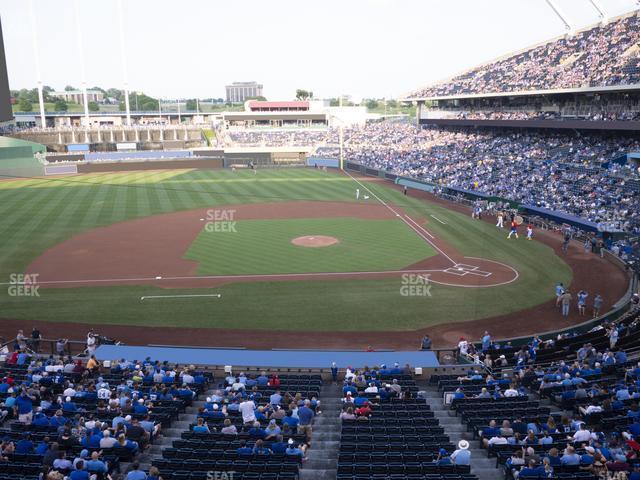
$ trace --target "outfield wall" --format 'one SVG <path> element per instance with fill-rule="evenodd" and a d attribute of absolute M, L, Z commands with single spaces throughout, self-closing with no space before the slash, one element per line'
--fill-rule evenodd
<path fill-rule="evenodd" d="M 44 175 L 44 165 L 33 156 L 37 153 L 43 153 L 45 149 L 43 145 L 8 137 L 0 136 L 0 177 L 10 178 L 15 177 L 31 177 Z"/>

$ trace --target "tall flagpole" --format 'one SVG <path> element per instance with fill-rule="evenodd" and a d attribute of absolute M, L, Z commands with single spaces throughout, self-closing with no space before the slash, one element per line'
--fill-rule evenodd
<path fill-rule="evenodd" d="M 128 73 L 127 75 L 126 45 L 124 31 L 124 20 L 122 0 L 118 0 L 118 6 L 119 28 L 120 39 L 121 57 L 123 77 L 125 102 L 126 118 L 127 125 L 130 126 L 131 124 L 130 105 L 129 98 Z"/>
<path fill-rule="evenodd" d="M 81 71 L 81 78 L 83 94 L 85 122 L 85 127 L 89 129 L 89 119 L 88 98 L 86 76 L 85 63 L 84 65 L 83 39 L 80 27 L 79 0 L 74 0 L 74 4 L 76 29 L 77 47 L 79 60 Z"/>
<path fill-rule="evenodd" d="M 33 0 L 29 0 L 29 10 L 32 29 L 32 37 L 34 56 L 34 63 L 36 71 L 36 75 L 41 121 L 41 127 L 46 129 L 46 122 L 44 105 L 43 94 L 43 88 L 40 65 L 38 46 L 38 39 L 37 35 L 38 31 L 36 21 L 33 5 Z"/>

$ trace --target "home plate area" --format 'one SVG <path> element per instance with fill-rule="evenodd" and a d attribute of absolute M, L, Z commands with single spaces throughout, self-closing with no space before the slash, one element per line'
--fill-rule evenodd
<path fill-rule="evenodd" d="M 455 265 L 444 270 L 443 271 L 450 274 L 459 276 L 474 275 L 484 277 L 488 277 L 493 273 L 480 270 L 478 266 L 469 265 L 465 264 L 455 264 Z"/>

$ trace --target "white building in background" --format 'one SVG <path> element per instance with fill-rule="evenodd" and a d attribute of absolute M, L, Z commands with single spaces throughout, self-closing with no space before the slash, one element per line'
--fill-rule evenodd
<path fill-rule="evenodd" d="M 226 101 L 233 103 L 242 103 L 252 97 L 259 97 L 263 96 L 263 85 L 253 81 L 249 82 L 233 82 L 232 84 L 225 87 L 226 91 Z"/>
<path fill-rule="evenodd" d="M 71 102 L 79 104 L 84 105 L 84 96 L 82 90 L 70 90 L 68 91 L 64 91 L 52 92 L 51 96 L 59 97 L 67 102 Z M 95 101 L 93 102 L 101 103 L 104 99 L 104 94 L 99 90 L 87 90 L 87 97 L 89 102 Z"/>

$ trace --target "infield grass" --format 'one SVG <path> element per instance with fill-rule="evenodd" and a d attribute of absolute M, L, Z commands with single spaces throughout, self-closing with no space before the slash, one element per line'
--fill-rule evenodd
<path fill-rule="evenodd" d="M 222 275 L 368 271 L 398 270 L 436 254 L 434 249 L 397 220 L 368 220 L 352 218 L 316 218 L 312 219 L 298 219 L 244 220 L 236 223 L 234 232 L 212 232 L 204 228 L 184 257 L 199 262 L 198 275 Z M 339 243 L 326 247 L 314 248 L 298 246 L 291 243 L 292 238 L 312 235 L 324 235 L 336 238 Z"/>

